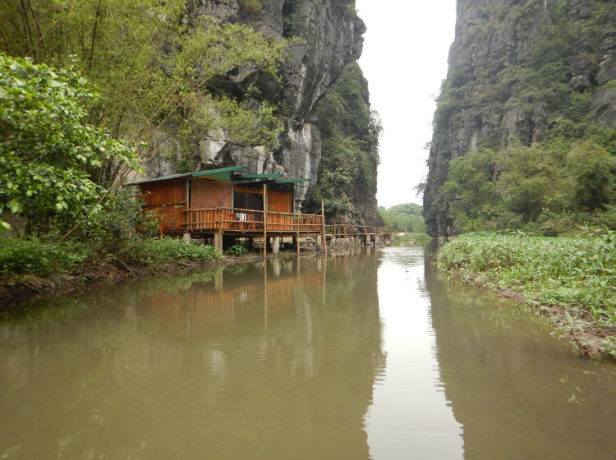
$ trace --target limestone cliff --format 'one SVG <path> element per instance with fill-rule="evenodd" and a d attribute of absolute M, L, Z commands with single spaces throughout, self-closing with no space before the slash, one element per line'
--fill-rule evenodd
<path fill-rule="evenodd" d="M 431 235 L 448 235 L 455 231 L 447 212 L 450 203 L 439 197 L 439 189 L 447 178 L 449 161 L 474 149 L 489 148 L 498 150 L 515 141 L 526 145 L 543 140 L 555 134 L 572 137 L 583 137 L 583 131 L 590 125 L 616 128 L 616 9 L 612 0 L 458 0 L 456 35 L 450 50 L 448 75 L 440 94 L 434 121 L 434 130 L 429 159 L 429 173 L 424 193 L 424 205 L 427 230 Z"/>
<path fill-rule="evenodd" d="M 218 166 L 247 165 L 249 172 L 258 173 L 280 172 L 289 177 L 310 178 L 311 182 L 297 184 L 297 202 L 301 206 L 316 184 L 321 156 L 321 134 L 316 124 L 316 104 L 336 80 L 346 65 L 357 60 L 361 53 L 365 26 L 355 13 L 351 0 L 261 0 L 257 2 L 242 0 L 193 0 L 189 3 L 189 13 L 193 18 L 203 15 L 213 16 L 225 21 L 249 24 L 266 37 L 281 37 L 294 38 L 281 72 L 281 83 L 277 82 L 270 77 L 249 69 L 230 69 L 228 74 L 219 76 L 216 85 L 230 93 L 245 93 L 252 88 L 258 88 L 260 97 L 279 106 L 285 130 L 272 150 L 262 146 L 250 147 L 233 144 L 225 131 L 205 133 L 195 144 L 193 155 L 198 168 Z M 158 154 L 146 166 L 149 177 L 176 172 L 173 162 L 167 160 L 170 143 L 166 143 Z"/>

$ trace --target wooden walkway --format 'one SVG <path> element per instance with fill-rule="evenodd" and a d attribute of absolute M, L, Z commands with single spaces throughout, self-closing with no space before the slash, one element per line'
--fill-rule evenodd
<path fill-rule="evenodd" d="M 250 235 L 259 236 L 265 231 L 270 234 L 322 234 L 324 230 L 323 219 L 322 215 L 287 213 L 243 209 L 231 208 L 211 208 L 185 211 L 186 219 L 184 226 L 185 232 L 193 234 L 223 232 L 229 234 Z"/>
<path fill-rule="evenodd" d="M 184 210 L 184 222 L 175 234 L 182 233 L 185 238 L 213 238 L 213 243 L 215 247 L 222 251 L 224 237 L 247 238 L 251 241 L 256 238 L 269 242 L 272 237 L 272 249 L 274 253 L 278 253 L 282 239 L 286 237 L 293 237 L 293 243 L 299 252 L 299 242 L 302 237 L 316 237 L 316 249 L 327 251 L 327 246 L 343 244 L 348 245 L 363 244 L 367 245 L 390 241 L 391 233 L 380 227 L 356 225 L 352 224 L 335 224 L 325 225 L 323 214 L 311 214 L 289 213 L 222 207 L 215 208 Z M 265 256 L 267 250 L 266 245 L 262 243 L 261 247 Z M 163 232 L 161 227 L 161 236 L 168 231 Z"/>

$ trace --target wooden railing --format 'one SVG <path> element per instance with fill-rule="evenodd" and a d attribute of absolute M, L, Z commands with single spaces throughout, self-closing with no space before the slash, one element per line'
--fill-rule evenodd
<path fill-rule="evenodd" d="M 185 211 L 186 217 L 185 230 L 189 232 L 204 231 L 202 232 L 233 231 L 249 233 L 264 231 L 264 211 L 220 207 L 222 208 L 198 209 Z M 323 229 L 322 215 L 283 213 L 267 211 L 267 232 L 278 233 L 321 233 Z"/>
<path fill-rule="evenodd" d="M 369 226 L 364 226 L 352 224 L 343 224 L 338 223 L 334 224 L 326 225 L 326 234 L 336 237 L 344 237 L 361 236 L 378 234 L 387 233 L 386 229 L 381 227 Z"/>

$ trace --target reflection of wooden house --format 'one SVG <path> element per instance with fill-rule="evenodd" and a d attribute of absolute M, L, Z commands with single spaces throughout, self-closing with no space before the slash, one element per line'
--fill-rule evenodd
<path fill-rule="evenodd" d="M 153 292 L 143 296 L 139 302 L 141 306 L 161 319 L 160 324 L 164 328 L 166 333 L 179 337 L 189 334 L 195 338 L 211 338 L 211 332 L 215 331 L 218 337 L 234 333 L 233 326 L 238 319 L 246 318 L 253 327 L 263 323 L 254 320 L 254 316 L 263 315 L 267 320 L 289 318 L 295 314 L 299 288 L 306 293 L 320 293 L 324 288 L 324 280 L 323 273 L 310 270 L 302 270 L 300 283 L 299 274 L 277 277 L 271 273 L 259 282 L 253 277 L 241 278 L 234 282 L 233 277 L 223 271 L 218 275 L 221 277 L 218 288 L 214 283 L 195 283 L 188 289 Z"/>
<path fill-rule="evenodd" d="M 305 181 L 309 179 L 283 179 L 281 174 L 248 174 L 240 172 L 246 167 L 238 166 L 167 176 L 130 184 L 139 186 L 144 200 L 144 209 L 153 212 L 158 219 L 161 233 L 170 234 L 182 234 L 186 233 L 205 235 L 223 234 L 260 236 L 266 233 L 271 235 L 300 234 L 321 234 L 324 230 L 322 215 L 308 215 L 295 213 L 295 183 Z"/>

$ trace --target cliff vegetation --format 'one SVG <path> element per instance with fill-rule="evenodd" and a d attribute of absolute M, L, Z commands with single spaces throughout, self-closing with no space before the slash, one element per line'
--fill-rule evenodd
<path fill-rule="evenodd" d="M 450 69 L 438 99 L 429 163 L 429 174 L 424 195 L 426 224 L 429 234 L 442 235 L 484 229 L 520 228 L 551 234 L 571 231 L 582 226 L 616 227 L 616 14 L 612 2 L 601 0 L 544 0 L 507 1 L 459 0 L 455 41 L 450 52 Z"/>
<path fill-rule="evenodd" d="M 354 63 L 348 65 L 334 84 L 316 107 L 317 125 L 320 130 L 322 138 L 322 155 L 317 182 L 311 200 L 306 204 L 311 211 L 320 210 L 320 201 L 324 202 L 327 217 L 333 220 L 342 221 L 347 220 L 366 221 L 370 225 L 377 225 L 380 219 L 376 212 L 376 198 L 378 155 L 378 146 L 381 127 L 377 114 L 370 109 L 368 85 L 358 64 Z"/>

